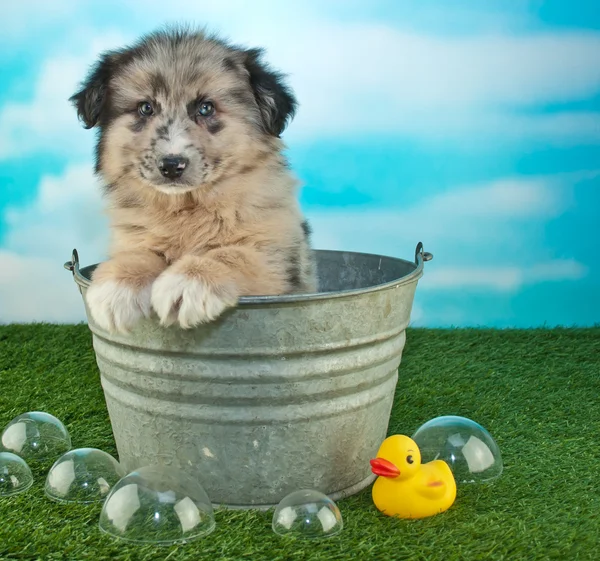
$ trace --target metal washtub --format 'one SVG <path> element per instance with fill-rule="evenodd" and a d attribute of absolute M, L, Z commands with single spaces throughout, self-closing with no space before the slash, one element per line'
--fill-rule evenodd
<path fill-rule="evenodd" d="M 215 504 L 229 507 L 258 508 L 274 506 L 289 492 L 305 488 L 317 489 L 336 499 L 355 494 L 373 481 L 369 462 L 386 436 L 414 294 L 425 262 L 432 258 L 418 243 L 414 262 L 372 254 L 316 250 L 320 289 L 318 294 L 246 297 L 213 323 L 189 330 L 160 326 L 156 319 L 145 320 L 128 335 L 106 333 L 94 323 L 85 304 L 103 388 L 120 461 L 129 472 L 147 464 L 176 465 L 197 477 Z M 80 268 L 76 249 L 65 267 L 71 271 L 84 299 L 95 265 Z"/>

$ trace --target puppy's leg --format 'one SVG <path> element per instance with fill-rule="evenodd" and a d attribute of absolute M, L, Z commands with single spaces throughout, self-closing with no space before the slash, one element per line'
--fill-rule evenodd
<path fill-rule="evenodd" d="M 93 274 L 92 283 L 87 292 L 86 298 L 90 312 L 95 322 L 102 328 L 108 331 L 128 332 L 140 319 L 151 316 L 151 289 L 152 283 L 166 267 L 166 262 L 152 251 L 140 251 L 119 253 L 111 259 L 99 265 Z"/>
<path fill-rule="evenodd" d="M 250 247 L 229 246 L 212 250 L 200 256 L 188 255 L 171 265 L 155 282 L 152 289 L 152 304 L 163 325 L 168 325 L 178 322 L 182 328 L 188 328 L 211 321 L 219 316 L 225 309 L 236 306 L 239 296 L 283 293 L 288 284 L 282 267 L 262 253 Z"/>

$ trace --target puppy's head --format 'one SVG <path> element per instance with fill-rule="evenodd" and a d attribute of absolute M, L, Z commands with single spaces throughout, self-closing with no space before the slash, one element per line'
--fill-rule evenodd
<path fill-rule="evenodd" d="M 108 184 L 133 182 L 145 189 L 155 189 L 170 194 L 179 194 L 213 185 L 222 179 L 252 168 L 260 158 L 275 146 L 273 139 L 279 137 L 295 110 L 296 100 L 278 73 L 272 71 L 261 61 L 261 50 L 236 48 L 202 33 L 184 30 L 154 32 L 131 47 L 103 54 L 84 82 L 82 89 L 70 98 L 86 128 L 99 127 L 99 134 L 96 152 L 96 169 Z"/>

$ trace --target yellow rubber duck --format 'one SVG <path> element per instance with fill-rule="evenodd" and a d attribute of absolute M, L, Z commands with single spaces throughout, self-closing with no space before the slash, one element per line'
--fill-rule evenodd
<path fill-rule="evenodd" d="M 454 477 L 447 463 L 441 460 L 436 460 L 421 465 L 421 453 L 416 443 L 409 437 L 402 435 L 394 435 L 383 441 L 375 459 L 370 462 L 373 473 L 379 476 L 375 481 L 372 491 L 372 496 L 375 506 L 385 515 L 408 519 L 425 518 L 445 511 L 453 504 L 456 497 L 456 485 Z"/>

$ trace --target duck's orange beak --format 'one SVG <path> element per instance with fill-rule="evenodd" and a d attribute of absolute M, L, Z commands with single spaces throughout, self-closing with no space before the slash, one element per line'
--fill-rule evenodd
<path fill-rule="evenodd" d="M 400 475 L 400 471 L 397 466 L 387 460 L 380 458 L 376 458 L 371 460 L 370 459 L 371 468 L 373 473 L 379 476 L 394 478 Z"/>

